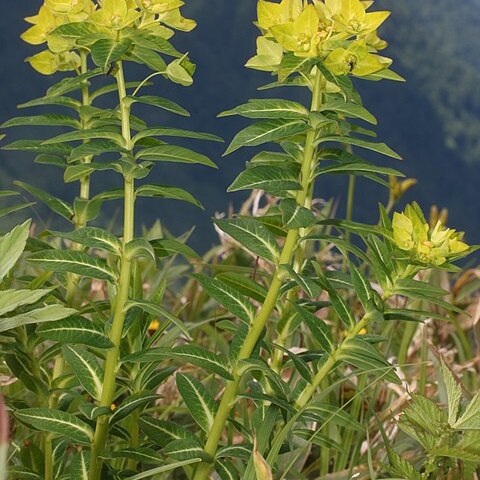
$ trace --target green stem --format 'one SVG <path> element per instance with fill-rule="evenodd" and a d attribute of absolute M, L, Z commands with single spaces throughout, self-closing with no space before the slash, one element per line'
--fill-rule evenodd
<path fill-rule="evenodd" d="M 116 385 L 116 378 L 119 366 L 119 359 L 120 347 L 126 314 L 126 306 L 129 296 L 132 268 L 132 261 L 125 253 L 125 249 L 120 261 L 121 266 L 118 287 L 118 292 L 114 304 L 113 320 L 109 338 L 114 346 L 107 352 L 104 370 L 103 387 L 99 407 L 110 407 L 115 397 Z M 89 480 L 100 480 L 102 465 L 101 458 L 105 450 L 108 436 L 108 416 L 104 415 L 97 419 L 90 461 Z M 132 179 L 124 178 L 124 223 L 123 244 L 124 248 L 134 237 L 134 206 L 135 200 L 134 183 Z M 126 96 L 125 82 L 122 63 L 118 61 L 116 77 L 119 96 L 122 125 L 122 133 L 126 150 L 131 150 L 130 110 L 123 100 Z"/>
<path fill-rule="evenodd" d="M 252 326 L 246 337 L 238 356 L 237 362 L 232 371 L 233 380 L 227 384 L 211 429 L 208 435 L 204 449 L 207 454 L 214 458 L 228 417 L 234 405 L 242 376 L 237 364 L 242 360 L 249 358 L 257 343 L 277 303 L 283 282 L 280 268 L 277 267 L 264 302 L 257 316 L 252 322 Z M 314 144 L 317 133 L 317 129 L 312 129 L 307 135 L 301 173 L 302 190 L 298 192 L 296 199 L 298 205 L 305 205 L 309 194 L 312 181 L 312 174 L 316 164 L 316 148 Z M 295 253 L 300 234 L 299 229 L 291 229 L 288 233 L 277 265 L 290 264 Z M 315 81 L 312 91 L 312 111 L 317 111 L 320 107 L 323 96 L 320 71 L 315 75 Z M 208 463 L 201 463 L 196 470 L 193 480 L 207 480 L 212 466 Z"/>
<path fill-rule="evenodd" d="M 365 315 L 360 321 L 349 333 L 340 345 L 332 351 L 327 359 L 315 376 L 311 384 L 305 387 L 303 391 L 300 394 L 296 401 L 295 406 L 298 410 L 303 409 L 310 400 L 324 379 L 328 376 L 335 366 L 341 354 L 350 340 L 358 336 L 361 331 L 368 326 L 369 320 L 369 316 Z"/>

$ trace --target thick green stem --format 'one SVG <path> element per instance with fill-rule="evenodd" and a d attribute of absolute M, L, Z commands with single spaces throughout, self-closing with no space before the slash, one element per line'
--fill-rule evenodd
<path fill-rule="evenodd" d="M 228 383 L 224 392 L 212 427 L 208 435 L 204 449 L 207 454 L 214 458 L 228 417 L 234 405 L 241 380 L 241 373 L 238 367 L 240 361 L 249 358 L 257 343 L 277 303 L 283 282 L 280 268 L 277 267 L 264 302 L 258 314 L 255 319 L 238 355 L 237 362 L 232 371 L 233 380 Z M 304 205 L 311 190 L 312 174 L 316 164 L 316 151 L 315 142 L 317 131 L 313 128 L 307 135 L 301 173 L 302 190 L 298 192 L 296 199 L 298 205 Z M 277 265 L 290 264 L 295 253 L 300 234 L 299 229 L 291 229 L 288 233 Z M 317 72 L 312 97 L 312 111 L 318 111 L 323 97 L 322 93 L 321 74 Z M 201 463 L 196 471 L 193 480 L 207 480 L 212 465 L 207 463 Z"/>
<path fill-rule="evenodd" d="M 109 338 L 114 346 L 107 352 L 104 370 L 103 387 L 99 407 L 110 407 L 115 397 L 116 385 L 116 378 L 119 366 L 119 357 L 122 335 L 126 314 L 126 306 L 129 296 L 132 268 L 132 261 L 125 253 L 125 249 L 120 261 L 121 266 L 118 287 L 118 292 L 114 304 L 112 325 Z M 102 467 L 101 457 L 104 453 L 108 437 L 108 416 L 103 415 L 97 419 L 90 461 L 89 480 L 100 480 Z M 135 200 L 134 183 L 132 179 L 125 178 L 124 187 L 124 223 L 123 244 L 124 248 L 134 237 L 134 206 Z M 118 62 L 116 78 L 119 96 L 122 125 L 122 134 L 127 151 L 131 149 L 130 110 L 123 100 L 126 96 L 126 90 L 122 63 Z"/>

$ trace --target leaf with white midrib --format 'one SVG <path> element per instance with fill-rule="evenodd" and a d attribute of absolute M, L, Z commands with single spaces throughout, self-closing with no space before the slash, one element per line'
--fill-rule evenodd
<path fill-rule="evenodd" d="M 71 345 L 63 345 L 62 350 L 63 354 L 67 362 L 71 367 L 73 372 L 84 389 L 96 400 L 100 400 L 103 388 L 103 374 L 101 369 L 95 356 L 86 350 L 81 350 L 78 348 Z"/>
<path fill-rule="evenodd" d="M 160 145 L 152 147 L 140 151 L 136 156 L 137 159 L 144 159 L 150 161 L 161 161 L 177 163 L 199 164 L 215 168 L 218 168 L 216 164 L 204 155 L 183 147 L 172 145 Z"/>
<path fill-rule="evenodd" d="M 110 340 L 106 337 L 102 327 L 87 319 L 79 316 L 73 316 L 56 322 L 47 322 L 38 327 L 36 333 L 43 338 L 59 342 L 73 344 L 82 344 L 93 347 L 105 349 L 111 348 L 113 345 Z"/>
<path fill-rule="evenodd" d="M 217 136 L 208 133 L 200 132 L 196 132 L 173 128 L 167 127 L 163 127 L 159 128 L 153 128 L 144 130 L 138 133 L 133 137 L 132 141 L 133 145 L 143 138 L 159 136 L 170 136 L 174 137 L 187 138 L 210 141 L 219 142 L 223 143 L 223 139 Z"/>
<path fill-rule="evenodd" d="M 83 451 L 74 455 L 70 467 L 70 480 L 88 480 L 88 476 L 90 455 L 88 451 Z"/>
<path fill-rule="evenodd" d="M 245 298 L 232 288 L 219 279 L 212 279 L 200 274 L 194 274 L 193 276 L 197 279 L 208 294 L 211 297 L 221 304 L 230 312 L 237 317 L 245 322 L 250 323 L 256 315 L 256 308 Z"/>
<path fill-rule="evenodd" d="M 65 272 L 77 274 L 86 277 L 109 281 L 115 283 L 118 276 L 116 272 L 108 266 L 105 260 L 80 252 L 61 250 L 45 250 L 33 254 L 29 257 L 28 261 L 41 267 L 56 272 Z"/>
<path fill-rule="evenodd" d="M 0 315 L 3 315 L 12 311 L 21 306 L 34 304 L 42 298 L 51 293 L 52 289 L 44 289 L 42 290 L 8 290 L 0 291 Z"/>
<path fill-rule="evenodd" d="M 144 408 L 150 403 L 162 397 L 156 393 L 150 392 L 139 392 L 128 397 L 116 408 L 114 412 L 109 421 L 110 425 L 117 423 L 134 411 L 140 408 Z"/>
<path fill-rule="evenodd" d="M 268 118 L 273 119 L 277 118 L 288 119 L 300 119 L 308 117 L 308 110 L 302 105 L 293 101 L 281 99 L 252 99 L 247 103 L 239 106 L 231 110 L 225 111 L 218 115 L 220 117 L 224 117 L 234 115 L 238 115 L 250 118 Z"/>
<path fill-rule="evenodd" d="M 250 219 L 236 218 L 237 219 L 222 220 L 218 219 L 214 221 L 218 227 L 233 238 L 250 251 L 259 256 L 276 264 L 280 255 L 280 251 L 274 235 L 260 222 L 254 219 Z"/>
<path fill-rule="evenodd" d="M 197 458 L 209 462 L 213 459 L 205 452 L 196 439 L 180 439 L 172 442 L 165 447 L 165 454 L 175 459 L 193 459 Z"/>
<path fill-rule="evenodd" d="M 21 225 L 17 226 L 10 232 L 1 237 L 0 238 L 0 282 L 5 277 L 15 264 L 22 254 L 29 236 L 29 232 L 31 221 L 29 220 Z"/>
<path fill-rule="evenodd" d="M 294 175 L 290 169 L 280 167 L 260 166 L 254 166 L 240 173 L 235 180 L 226 191 L 231 192 L 249 189 L 258 189 L 273 192 L 281 190 L 302 190 L 302 186 Z"/>
<path fill-rule="evenodd" d="M 192 435 L 191 433 L 176 423 L 174 423 L 146 416 L 142 416 L 139 421 L 140 427 L 143 433 L 153 442 L 163 447 L 173 440 L 185 439 Z"/>
<path fill-rule="evenodd" d="M 53 235 L 70 240 L 77 243 L 93 248 L 100 248 L 115 254 L 121 253 L 122 244 L 113 234 L 103 229 L 95 227 L 84 227 L 71 232 L 60 232 L 56 231 L 52 232 Z"/>
<path fill-rule="evenodd" d="M 61 435 L 69 439 L 73 442 L 83 445 L 89 445 L 93 438 L 93 432 L 90 426 L 71 414 L 59 410 L 43 408 L 29 408 L 15 411 L 15 416 L 21 421 L 41 431 L 46 431 Z"/>
<path fill-rule="evenodd" d="M 209 432 L 214 422 L 217 409 L 216 402 L 200 381 L 188 375 L 177 373 L 176 378 L 176 383 L 180 393 L 193 419 L 205 432 Z"/>

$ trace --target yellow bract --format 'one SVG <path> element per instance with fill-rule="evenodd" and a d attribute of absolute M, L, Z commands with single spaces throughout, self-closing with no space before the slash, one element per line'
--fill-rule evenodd
<path fill-rule="evenodd" d="M 262 29 L 267 31 L 272 27 L 276 25 L 287 23 L 294 20 L 299 17 L 303 10 L 303 0 L 284 0 L 279 4 L 263 0 L 259 0 L 257 8 L 258 24 Z"/>
<path fill-rule="evenodd" d="M 393 237 L 395 242 L 399 248 L 410 253 L 412 260 L 425 264 L 442 265 L 453 255 L 463 253 L 469 249 L 468 245 L 461 241 L 463 237 L 463 233 L 445 227 L 439 220 L 435 227 L 431 230 L 422 213 L 417 205 L 408 205 L 403 213 L 395 213 L 393 219 Z"/>
<path fill-rule="evenodd" d="M 171 10 L 163 14 L 160 14 L 158 18 L 160 22 L 168 26 L 177 30 L 188 32 L 194 29 L 197 24 L 194 20 L 188 19 L 182 16 L 178 7 L 177 9 Z"/>
<path fill-rule="evenodd" d="M 101 3 L 101 8 L 92 13 L 90 20 L 97 25 L 111 29 L 115 31 L 131 26 L 139 17 L 141 13 L 136 10 L 136 6 L 133 1 L 119 0 L 103 0 Z"/>
<path fill-rule="evenodd" d="M 33 45 L 39 45 L 46 42 L 48 34 L 58 26 L 62 24 L 63 20 L 59 17 L 54 15 L 48 7 L 44 5 L 40 9 L 39 13 L 34 17 L 28 17 L 26 20 L 34 25 L 21 35 L 21 38 L 26 42 Z"/>
<path fill-rule="evenodd" d="M 136 0 L 137 5 L 146 12 L 156 14 L 160 14 L 165 13 L 172 10 L 177 9 L 185 3 L 181 0 Z"/>
<path fill-rule="evenodd" d="M 263 71 L 276 71 L 283 57 L 283 48 L 275 42 L 264 37 L 257 37 L 257 55 L 251 58 L 246 64 L 247 67 Z"/>
<path fill-rule="evenodd" d="M 276 40 L 285 50 L 293 52 L 299 56 L 310 57 L 314 57 L 318 56 L 319 50 L 319 46 L 322 36 L 319 27 L 320 19 L 317 11 L 313 5 L 308 5 L 296 20 L 280 25 L 273 25 L 270 30 Z"/>
<path fill-rule="evenodd" d="M 35 70 L 45 75 L 50 75 L 55 73 L 58 71 L 71 71 L 80 66 L 80 59 L 78 55 L 72 52 L 60 53 L 56 54 L 46 50 L 35 55 L 27 59 L 27 60 Z"/>

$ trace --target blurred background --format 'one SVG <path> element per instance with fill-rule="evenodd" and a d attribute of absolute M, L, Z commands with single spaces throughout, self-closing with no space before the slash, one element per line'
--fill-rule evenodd
<path fill-rule="evenodd" d="M 406 84 L 393 82 L 357 82 L 366 106 L 379 120 L 378 137 L 403 156 L 402 166 L 392 159 L 370 158 L 397 168 L 420 181 L 404 200 L 416 199 L 427 212 L 432 204 L 449 209 L 451 226 L 467 232 L 467 242 L 480 243 L 480 62 L 477 55 L 480 50 L 480 0 L 464 0 L 460 2 L 449 0 L 378 0 L 375 8 L 392 10 L 393 14 L 380 33 L 391 44 L 385 55 L 394 58 L 394 69 L 408 80 Z M 257 32 L 254 26 L 256 0 L 187 0 L 184 14 L 197 20 L 198 28 L 191 34 L 178 33 L 173 40 L 180 50 L 188 51 L 197 68 L 194 85 L 188 88 L 176 86 L 161 80 L 149 91 L 176 101 L 192 112 L 192 118 L 175 118 L 148 107 L 136 111 L 151 125 L 169 125 L 215 133 L 228 141 L 248 122 L 233 118 L 216 119 L 218 113 L 257 96 L 297 96 L 293 90 L 257 92 L 257 87 L 269 82 L 269 75 L 245 69 L 243 65 L 254 53 Z M 225 194 L 226 188 L 255 152 L 245 148 L 223 159 L 221 144 L 187 144 L 208 155 L 220 166 L 216 171 L 203 167 L 179 166 L 158 169 L 148 183 L 169 183 L 189 189 L 205 205 L 205 212 L 180 203 L 151 200 L 139 202 L 138 214 L 142 223 L 149 227 L 158 217 L 175 235 L 197 226 L 190 243 L 201 251 L 206 249 L 216 241 L 211 217 L 216 213 L 241 204 L 246 194 Z M 23 43 L 18 37 L 28 26 L 22 18 L 36 13 L 42 0 L 10 2 L 0 18 L 0 122 L 17 115 L 16 104 L 42 96 L 53 80 L 35 73 L 23 59 L 39 50 Z M 34 184 L 70 200 L 76 195 L 76 184 L 64 185 L 61 172 L 52 167 L 34 164 L 29 154 L 0 151 L 0 188 L 10 188 L 12 180 L 17 179 Z M 358 185 L 354 220 L 373 222 L 377 220 L 378 202 L 387 200 L 387 192 L 373 183 L 363 182 Z M 317 197 L 338 199 L 342 216 L 346 197 L 346 179 L 331 179 L 318 185 Z M 9 141 L 21 138 L 41 138 L 51 132 L 36 128 L 7 131 Z M 111 175 L 93 177 L 94 192 L 119 186 Z M 32 214 L 38 223 L 49 225 L 53 220 L 47 211 L 37 206 Z M 119 203 L 103 216 L 121 228 Z M 146 71 L 129 69 L 130 80 L 144 78 Z"/>

